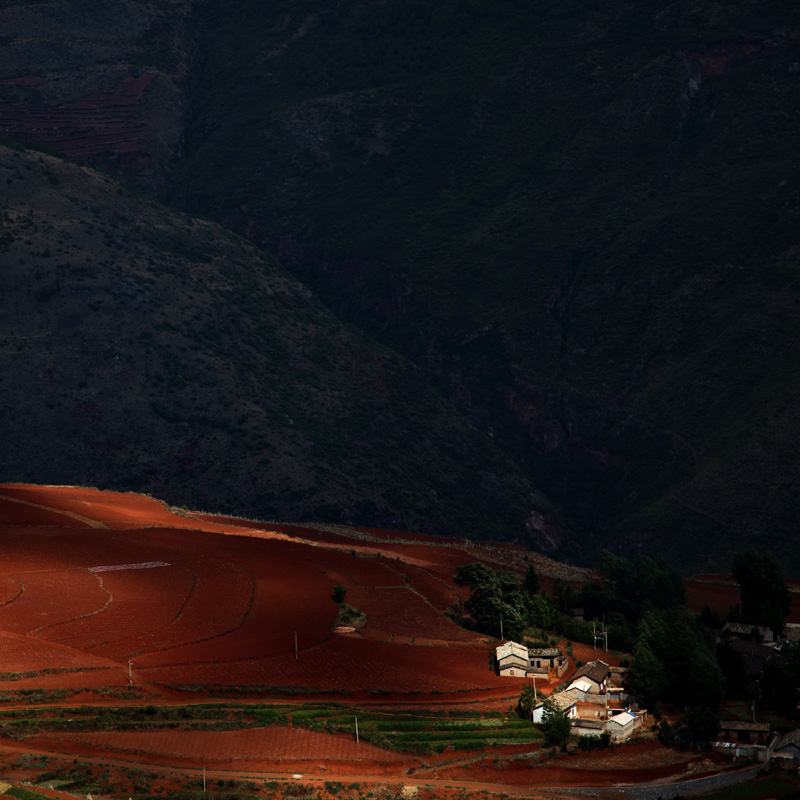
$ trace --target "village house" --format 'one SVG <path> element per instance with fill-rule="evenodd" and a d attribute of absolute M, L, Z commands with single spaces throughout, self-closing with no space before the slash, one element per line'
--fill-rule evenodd
<path fill-rule="evenodd" d="M 773 755 L 778 758 L 785 759 L 791 761 L 796 765 L 800 765 L 800 729 L 796 729 L 785 734 L 778 739 L 773 749 Z"/>
<path fill-rule="evenodd" d="M 737 623 L 727 622 L 723 628 L 723 633 L 729 636 L 747 640 L 768 643 L 774 642 L 774 635 L 772 630 L 768 627 L 751 625 L 744 623 Z"/>
<path fill-rule="evenodd" d="M 530 662 L 528 648 L 514 641 L 506 641 L 496 647 L 495 654 L 498 671 L 500 676 L 526 677 Z"/>
<path fill-rule="evenodd" d="M 587 695 L 585 694 L 597 695 L 606 693 L 608 679 L 610 670 L 609 665 L 600 660 L 594 660 L 589 662 L 575 672 L 569 685 L 566 691 L 575 691 L 579 694 Z"/>
<path fill-rule="evenodd" d="M 605 732 L 609 733 L 612 742 L 618 742 L 627 740 L 642 724 L 642 716 L 634 714 L 629 711 L 624 711 L 611 717 L 606 721 L 605 728 Z"/>
<path fill-rule="evenodd" d="M 568 668 L 568 661 L 566 657 L 558 647 L 551 647 L 549 648 L 529 648 L 529 656 L 530 662 L 529 673 L 547 675 L 548 679 L 556 679 L 562 677 Z"/>
<path fill-rule="evenodd" d="M 554 709 L 564 714 L 570 719 L 575 719 L 577 716 L 577 704 L 575 698 L 569 693 L 565 691 L 552 694 L 545 702 L 536 706 L 533 710 L 532 718 L 534 723 L 541 723 L 546 703 Z"/>
<path fill-rule="evenodd" d="M 769 738 L 769 723 L 744 722 L 740 721 L 720 721 L 720 730 L 718 736 L 719 741 L 736 744 L 767 745 Z"/>

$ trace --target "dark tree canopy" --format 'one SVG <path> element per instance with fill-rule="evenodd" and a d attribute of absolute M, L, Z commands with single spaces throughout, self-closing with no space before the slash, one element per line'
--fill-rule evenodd
<path fill-rule="evenodd" d="M 456 584 L 469 587 L 471 596 L 464 606 L 475 621 L 479 630 L 497 636 L 503 635 L 508 638 L 520 638 L 526 622 L 526 608 L 519 578 L 512 573 L 502 570 L 495 570 L 477 561 L 458 568 L 455 575 Z"/>
<path fill-rule="evenodd" d="M 732 573 L 739 586 L 742 615 L 745 622 L 772 628 L 777 634 L 782 631 L 791 607 L 791 597 L 785 582 L 780 563 L 772 553 L 758 548 L 735 554 L 733 561 Z"/>
<path fill-rule="evenodd" d="M 634 690 L 645 695 L 649 702 L 660 699 L 691 706 L 704 705 L 714 710 L 722 700 L 725 682 L 713 649 L 700 622 L 689 615 L 685 607 L 678 607 L 665 611 L 653 609 L 645 614 L 639 627 L 639 638 L 635 649 L 631 678 Z"/>

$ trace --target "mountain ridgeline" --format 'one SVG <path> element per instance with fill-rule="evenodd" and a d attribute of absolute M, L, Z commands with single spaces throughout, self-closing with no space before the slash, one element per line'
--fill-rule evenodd
<path fill-rule="evenodd" d="M 6 479 L 76 481 L 103 462 L 103 479 L 120 488 L 165 489 L 172 500 L 285 517 L 302 514 L 442 532 L 515 538 L 580 559 L 600 548 L 662 556 L 681 569 L 727 569 L 736 548 L 768 546 L 797 571 L 798 469 L 800 155 L 796 133 L 800 119 L 800 9 L 793 3 L 546 3 L 515 0 L 395 0 L 333 4 L 310 0 L 126 3 L 106 0 L 100 13 L 75 14 L 67 30 L 64 3 L 4 5 L 0 17 L 9 32 L 0 50 L 0 133 L 92 164 L 137 185 L 152 201 L 124 193 L 126 210 L 100 219 L 175 274 L 132 270 L 164 283 L 162 320 L 181 329 L 141 328 L 141 316 L 112 314 L 119 336 L 163 350 L 188 333 L 183 321 L 210 317 L 218 339 L 194 341 L 195 348 L 224 348 L 202 403 L 188 385 L 200 371 L 189 340 L 169 392 L 148 399 L 135 468 L 121 469 L 114 448 L 85 450 L 83 472 L 51 471 L 51 458 L 25 461 L 21 431 L 43 418 L 60 427 L 61 410 L 16 418 L 21 445 L 5 457 Z M 162 214 L 180 229 L 166 245 L 141 244 L 150 214 Z M 284 304 L 281 324 L 261 320 L 273 314 L 276 275 L 300 300 Z M 115 395 L 102 396 L 96 369 L 81 390 L 107 414 Z M 219 439 L 202 477 L 178 465 Z M 93 288 L 69 335 L 101 324 L 91 305 Z M 69 464 L 74 443 L 49 441 L 54 463 Z M 30 253 L 27 274 L 66 284 Z M 107 280 L 122 258 L 112 247 L 93 281 Z M 202 238 L 212 232 L 238 254 L 222 256 Z M 22 382 L 13 394 L 21 414 L 35 385 Z M 146 205 L 157 198 L 192 216 L 170 215 Z M 57 167 L 14 152 L 38 175 Z M 225 228 L 245 236 L 267 254 L 225 235 Z M 5 299 L 7 325 L 24 308 Z M 111 23 L 123 5 L 134 26 Z M 176 354 L 163 353 L 162 379 Z M 35 22 L 47 36 L 25 37 Z M 257 433 L 247 428 L 269 408 Z"/>

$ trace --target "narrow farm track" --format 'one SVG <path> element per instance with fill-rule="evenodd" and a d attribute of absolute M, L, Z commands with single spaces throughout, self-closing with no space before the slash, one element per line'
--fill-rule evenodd
<path fill-rule="evenodd" d="M 52 506 L 36 503 L 19 498 L 12 497 L 6 494 L 0 494 L 0 499 L 11 503 L 15 503 L 59 515 L 85 524 L 94 528 L 107 528 L 105 524 L 91 517 L 79 514 L 75 512 L 57 508 Z"/>

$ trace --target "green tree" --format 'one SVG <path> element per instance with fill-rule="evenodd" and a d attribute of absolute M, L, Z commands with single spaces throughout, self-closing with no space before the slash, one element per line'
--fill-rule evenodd
<path fill-rule="evenodd" d="M 530 597 L 538 595 L 540 584 L 539 577 L 533 565 L 529 564 L 527 568 L 523 583 L 524 592 Z"/>
<path fill-rule="evenodd" d="M 523 689 L 519 698 L 517 706 L 518 712 L 520 716 L 526 719 L 530 719 L 532 711 L 536 706 L 538 701 L 532 684 L 526 684 Z"/>
<path fill-rule="evenodd" d="M 479 630 L 495 636 L 503 635 L 508 638 L 520 638 L 526 622 L 526 610 L 523 593 L 519 579 L 512 573 L 502 570 L 495 570 L 478 561 L 458 568 L 455 575 L 455 583 L 470 588 L 470 597 L 465 604 L 465 609 L 474 619 Z"/>
<path fill-rule="evenodd" d="M 332 593 L 332 598 L 338 605 L 344 602 L 347 592 L 346 588 L 337 583 L 334 587 Z"/>
<path fill-rule="evenodd" d="M 778 633 L 782 632 L 791 607 L 791 597 L 785 582 L 780 562 L 771 552 L 755 548 L 734 555 L 732 573 L 739 586 L 742 614 L 745 622 L 768 627 Z"/>
<path fill-rule="evenodd" d="M 536 594 L 532 596 L 528 594 L 525 599 L 526 611 L 528 624 L 547 630 L 552 630 L 555 626 L 557 622 L 558 613 L 550 599 L 544 595 L 540 594 Z"/>
<path fill-rule="evenodd" d="M 568 717 L 562 712 L 554 708 L 550 702 L 546 700 L 543 705 L 542 722 L 541 724 L 544 735 L 545 743 L 552 746 L 558 746 L 564 751 L 566 750 L 571 733 L 571 723 Z"/>

